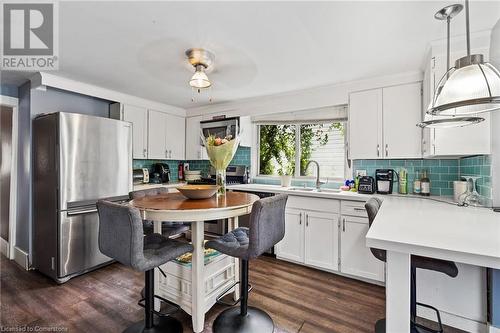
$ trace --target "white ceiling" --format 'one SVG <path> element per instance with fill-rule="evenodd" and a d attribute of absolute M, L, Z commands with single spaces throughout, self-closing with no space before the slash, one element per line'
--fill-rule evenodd
<path fill-rule="evenodd" d="M 426 50 L 430 41 L 443 38 L 445 34 L 445 23 L 434 20 L 433 15 L 440 8 L 453 2 L 434 1 L 364 2 L 97 2 L 71 2 L 60 2 L 60 69 L 58 75 L 153 100 L 186 108 L 207 104 L 206 98 L 200 98 L 196 104 L 190 101 L 192 93 L 187 83 L 192 73 L 183 52 L 190 47 L 204 47 L 215 53 L 215 68 L 208 76 L 214 83 L 212 94 L 214 103 L 256 96 L 266 95 L 377 76 L 416 70 L 422 67 Z M 500 1 L 481 2 L 471 1 L 471 32 L 491 29 L 500 17 Z M 463 12 L 453 20 L 452 35 L 463 35 L 465 21 Z"/>

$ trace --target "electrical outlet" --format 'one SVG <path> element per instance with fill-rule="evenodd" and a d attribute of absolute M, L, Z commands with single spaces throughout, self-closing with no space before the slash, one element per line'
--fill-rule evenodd
<path fill-rule="evenodd" d="M 366 170 L 356 170 L 355 172 L 355 176 L 358 177 L 366 176 L 367 174 Z"/>

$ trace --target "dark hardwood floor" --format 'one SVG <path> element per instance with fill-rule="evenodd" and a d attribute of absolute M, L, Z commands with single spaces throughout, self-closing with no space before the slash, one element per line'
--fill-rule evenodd
<path fill-rule="evenodd" d="M 8 327 L 27 326 L 33 330 L 50 329 L 54 332 L 121 332 L 129 325 L 143 317 L 143 310 L 136 305 L 143 283 L 143 275 L 119 264 L 114 264 L 71 280 L 59 286 L 36 271 L 26 271 L 1 255 L 0 270 L 1 331 L 5 331 Z M 250 262 L 250 281 L 254 288 L 250 295 L 250 305 L 262 308 L 272 316 L 277 327 L 275 332 L 321 333 L 326 332 L 372 332 L 375 321 L 384 316 L 384 288 L 331 274 L 280 261 L 265 256 Z M 205 332 L 212 332 L 211 325 L 215 317 L 224 307 L 216 305 L 206 315 Z M 191 317 L 181 311 L 174 316 L 183 322 L 185 332 L 191 332 Z M 461 332 L 446 328 L 446 332 Z"/>

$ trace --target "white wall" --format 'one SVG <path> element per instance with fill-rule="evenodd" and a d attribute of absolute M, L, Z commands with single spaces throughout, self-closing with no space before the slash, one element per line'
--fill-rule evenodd
<path fill-rule="evenodd" d="M 348 92 L 375 88 L 380 87 L 420 81 L 423 79 L 423 72 L 417 71 L 415 72 L 404 73 L 338 84 L 319 87 L 303 90 L 267 96 L 258 97 L 197 107 L 186 109 L 187 117 L 191 117 L 201 115 L 217 114 L 236 115 L 244 116 L 249 115 L 257 115 L 313 109 L 344 104 L 348 104 Z"/>

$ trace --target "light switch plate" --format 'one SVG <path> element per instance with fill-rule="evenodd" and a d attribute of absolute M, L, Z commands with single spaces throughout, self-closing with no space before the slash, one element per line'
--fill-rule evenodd
<path fill-rule="evenodd" d="M 356 170 L 355 172 L 355 176 L 358 177 L 366 176 L 367 174 L 366 170 Z"/>

